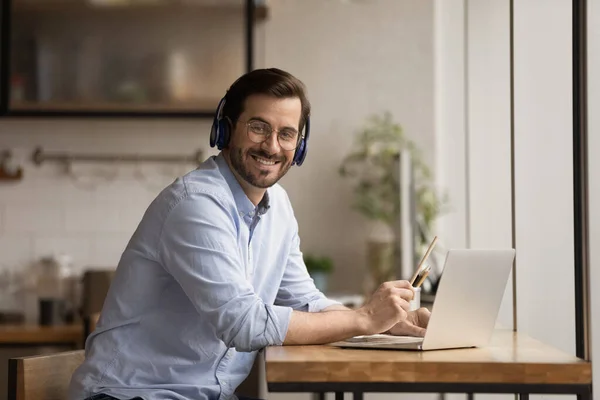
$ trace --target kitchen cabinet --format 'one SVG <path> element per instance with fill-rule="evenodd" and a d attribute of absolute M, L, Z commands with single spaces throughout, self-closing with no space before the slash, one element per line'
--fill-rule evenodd
<path fill-rule="evenodd" d="M 254 68 L 254 28 L 267 18 L 267 5 L 255 0 L 3 0 L 1 40 L 2 46 L 0 69 L 1 113 L 6 116 L 179 116 L 212 117 L 219 100 L 229 85 L 241 74 Z"/>

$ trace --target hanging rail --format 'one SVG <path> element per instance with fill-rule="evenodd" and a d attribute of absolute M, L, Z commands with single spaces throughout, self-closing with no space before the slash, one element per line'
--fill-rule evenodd
<path fill-rule="evenodd" d="M 203 160 L 203 154 L 202 150 L 198 150 L 191 156 L 163 155 L 115 154 L 80 154 L 70 153 L 52 152 L 44 151 L 42 147 L 39 147 L 34 150 L 32 157 L 33 162 L 37 165 L 41 165 L 43 162 L 52 161 L 67 163 L 76 162 L 129 162 L 134 163 L 145 162 L 168 163 L 191 163 L 200 164 Z"/>

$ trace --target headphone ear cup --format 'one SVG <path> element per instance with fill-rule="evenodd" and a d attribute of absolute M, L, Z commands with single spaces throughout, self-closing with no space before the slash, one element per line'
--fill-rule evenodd
<path fill-rule="evenodd" d="M 212 125 L 210 135 L 210 146 L 213 147 L 218 144 L 219 140 L 219 132 L 220 128 L 219 127 L 219 121 L 215 118 Z"/>
<path fill-rule="evenodd" d="M 210 138 L 210 146 L 214 148 L 215 144 L 220 151 L 223 147 L 223 143 L 224 139 L 223 134 L 224 134 L 223 125 L 223 110 L 225 103 L 225 96 L 220 101 L 217 108 L 211 129 Z"/>
<path fill-rule="evenodd" d="M 228 117 L 221 119 L 219 126 L 220 134 L 220 145 L 219 149 L 222 149 L 227 147 L 229 143 L 231 134 L 232 125 Z"/>
<path fill-rule="evenodd" d="M 218 137 L 217 146 L 219 150 L 221 150 L 227 146 L 229 140 L 229 136 L 228 121 L 224 119 L 221 119 L 218 124 L 218 133 L 219 131 Z"/>
<path fill-rule="evenodd" d="M 293 165 L 301 166 L 306 156 L 306 139 L 302 139 L 297 149 L 294 157 L 293 164 Z"/>
<path fill-rule="evenodd" d="M 310 135 L 310 117 L 307 117 L 305 124 L 304 133 L 304 138 L 300 142 L 296 151 L 292 165 L 296 165 L 301 166 L 304 161 L 306 157 L 308 140 Z"/>

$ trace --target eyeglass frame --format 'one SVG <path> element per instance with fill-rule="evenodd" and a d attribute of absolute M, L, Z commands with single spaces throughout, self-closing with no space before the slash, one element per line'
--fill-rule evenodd
<path fill-rule="evenodd" d="M 274 132 L 278 133 L 281 131 L 278 129 L 274 129 L 268 122 L 257 119 L 252 119 L 245 121 L 239 119 L 235 122 L 242 122 L 246 127 L 246 132 L 248 137 L 253 143 L 257 144 L 261 144 L 269 140 L 271 136 Z M 253 122 L 257 122 L 262 123 L 268 126 L 271 131 L 268 135 L 266 135 L 265 139 L 259 142 L 254 141 L 250 136 L 250 124 Z M 299 147 L 300 143 L 305 136 L 304 132 L 296 131 L 297 137 L 296 144 L 294 148 L 290 149 L 286 149 L 281 145 L 280 138 L 279 134 L 277 134 L 277 141 L 279 145 L 283 150 L 288 151 L 295 151 Z M 283 129 L 289 129 L 288 127 Z"/>

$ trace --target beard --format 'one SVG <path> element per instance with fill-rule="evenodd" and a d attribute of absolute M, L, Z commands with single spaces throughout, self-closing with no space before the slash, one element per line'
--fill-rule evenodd
<path fill-rule="evenodd" d="M 291 166 L 291 161 L 285 157 L 276 157 L 270 156 L 260 150 L 256 151 L 246 150 L 245 152 L 240 148 L 230 148 L 230 161 L 233 168 L 246 182 L 255 187 L 263 189 L 269 188 L 279 181 L 287 172 Z M 253 155 L 258 157 L 277 162 L 278 171 L 259 170 L 253 171 L 254 167 L 248 164 L 256 162 L 252 157 Z"/>

